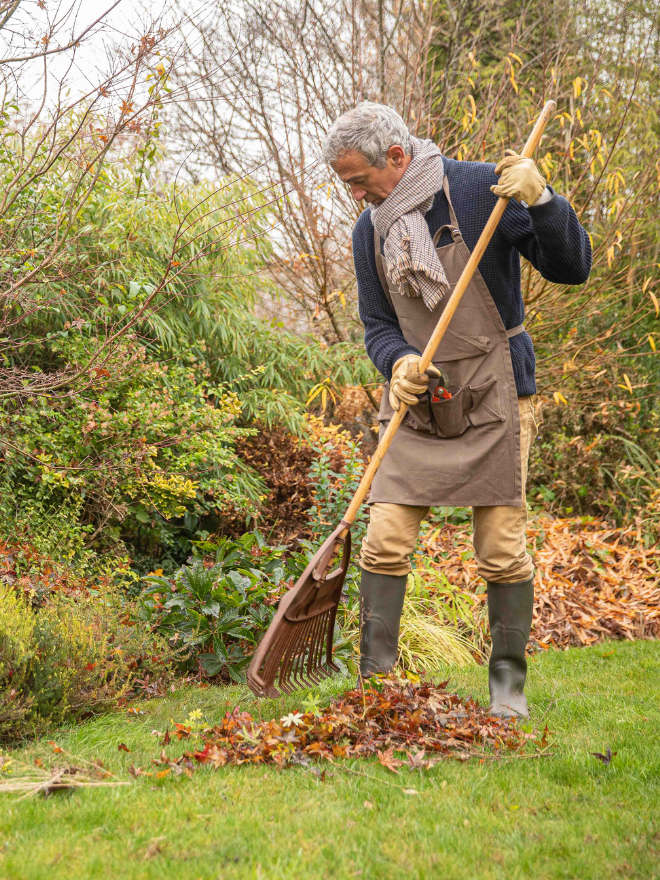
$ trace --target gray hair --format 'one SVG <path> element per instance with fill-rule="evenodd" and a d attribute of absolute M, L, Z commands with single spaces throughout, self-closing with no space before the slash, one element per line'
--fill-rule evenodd
<path fill-rule="evenodd" d="M 332 125 L 323 143 L 323 157 L 327 163 L 332 164 L 348 151 L 359 151 L 370 165 L 381 168 L 386 166 L 386 155 L 389 148 L 394 145 L 400 145 L 406 154 L 411 154 L 411 135 L 404 121 L 396 111 L 385 105 L 364 100 L 354 108 L 341 115 Z"/>

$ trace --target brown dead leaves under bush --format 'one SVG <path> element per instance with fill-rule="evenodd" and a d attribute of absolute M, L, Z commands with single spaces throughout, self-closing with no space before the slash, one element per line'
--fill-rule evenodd
<path fill-rule="evenodd" d="M 645 547 L 642 536 L 635 527 L 613 528 L 601 520 L 557 519 L 542 516 L 529 523 L 528 532 L 536 566 L 535 589 L 535 606 L 532 640 L 544 648 L 588 645 L 610 638 L 631 639 L 641 637 L 660 637 L 660 547 Z M 466 527 L 448 525 L 428 531 L 424 539 L 425 551 L 450 583 L 475 593 L 479 584 L 469 533 Z"/>
<path fill-rule="evenodd" d="M 403 766 L 413 769 L 428 769 L 444 757 L 465 760 L 470 758 L 531 757 L 547 754 L 547 730 L 540 740 L 532 733 L 525 733 L 514 723 L 492 717 L 472 699 L 463 700 L 445 690 L 445 685 L 416 684 L 404 680 L 386 679 L 364 688 L 345 692 L 323 711 L 290 714 L 278 720 L 256 722 L 252 716 L 238 708 L 228 713 L 216 727 L 203 731 L 204 748 L 182 756 L 182 761 L 194 760 L 217 767 L 245 764 L 272 764 L 281 768 L 294 765 L 309 766 L 313 761 L 349 758 L 377 758 L 381 765 L 396 773 Z"/>

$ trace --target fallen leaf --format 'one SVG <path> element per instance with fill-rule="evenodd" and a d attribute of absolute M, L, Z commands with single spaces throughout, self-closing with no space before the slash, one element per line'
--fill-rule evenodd
<path fill-rule="evenodd" d="M 417 790 L 413 789 L 403 789 L 403 793 L 407 795 L 418 795 L 419 793 Z"/>
<path fill-rule="evenodd" d="M 610 764 L 613 757 L 617 755 L 617 752 L 612 752 L 610 747 L 608 746 L 606 750 L 605 754 L 598 752 L 589 753 L 597 759 L 601 761 L 606 766 Z"/>
<path fill-rule="evenodd" d="M 373 804 L 370 801 L 366 800 L 364 802 L 364 807 L 370 810 L 374 809 L 373 808 Z"/>
<path fill-rule="evenodd" d="M 118 750 L 130 753 L 132 751 L 123 743 L 119 743 L 117 747 L 119 749 Z"/>
<path fill-rule="evenodd" d="M 393 746 L 385 751 L 377 752 L 379 763 L 394 773 L 399 773 L 398 769 L 404 762 L 394 756 L 394 748 Z"/>

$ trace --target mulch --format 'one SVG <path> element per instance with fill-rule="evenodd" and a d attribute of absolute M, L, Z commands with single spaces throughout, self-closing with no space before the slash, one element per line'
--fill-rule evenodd
<path fill-rule="evenodd" d="M 535 587 L 535 609 L 531 639 L 543 648 L 561 648 L 593 644 L 608 639 L 660 638 L 660 546 L 646 546 L 640 530 L 634 526 L 615 528 L 598 519 L 556 518 L 541 516 L 529 522 L 528 539 L 536 564 Z M 425 551 L 451 583 L 479 596 L 485 603 L 485 595 L 478 589 L 481 582 L 477 575 L 468 527 L 448 524 L 430 529 L 423 539 Z"/>

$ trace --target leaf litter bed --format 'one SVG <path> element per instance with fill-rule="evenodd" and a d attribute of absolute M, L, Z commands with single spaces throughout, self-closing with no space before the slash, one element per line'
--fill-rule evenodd
<path fill-rule="evenodd" d="M 346 691 L 324 709 L 314 706 L 312 711 L 294 712 L 277 720 L 259 721 L 238 707 L 225 715 L 218 725 L 194 733 L 191 726 L 176 724 L 173 735 L 179 739 L 201 738 L 203 746 L 172 761 L 164 751 L 154 764 L 178 773 L 191 771 L 196 763 L 218 768 L 233 765 L 273 765 L 281 769 L 294 766 L 309 768 L 318 774 L 315 763 L 328 761 L 341 769 L 356 772 L 335 761 L 352 758 L 377 759 L 380 764 L 395 773 L 402 767 L 426 770 L 445 758 L 458 760 L 543 757 L 548 755 L 548 728 L 541 735 L 523 730 L 515 721 L 496 718 L 471 698 L 464 699 L 446 690 L 446 684 L 415 683 L 404 679 L 386 678 L 369 682 L 364 688 Z M 171 742 L 168 731 L 163 744 Z"/>
<path fill-rule="evenodd" d="M 531 640 L 544 649 L 587 646 L 609 639 L 660 638 L 660 546 L 646 546 L 639 527 L 614 528 L 602 520 L 587 518 L 554 518 L 542 515 L 528 523 L 527 536 L 536 567 L 534 615 Z M 466 527 L 448 524 L 430 529 L 423 539 L 424 550 L 433 567 L 439 569 L 449 583 L 473 595 L 482 603 L 486 601 L 477 572 L 470 535 Z"/>

